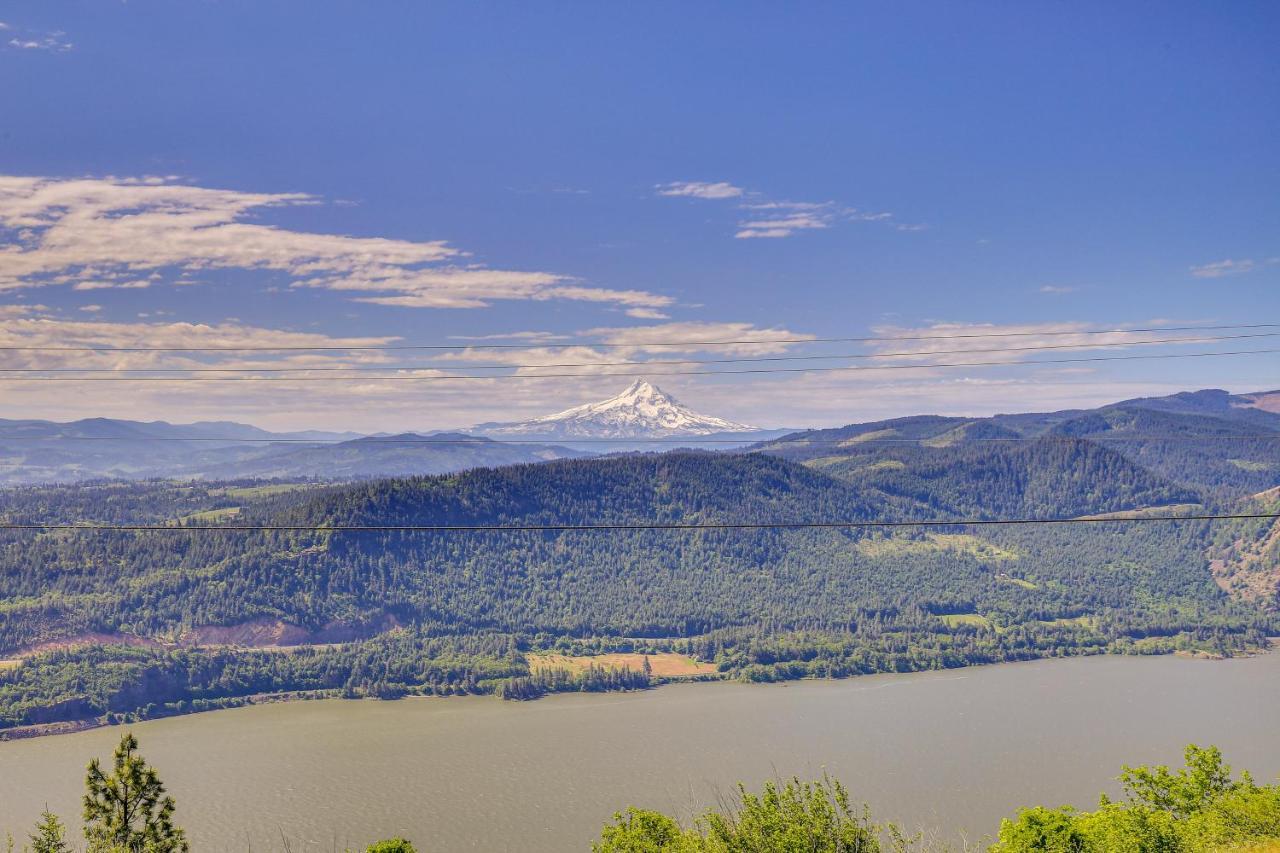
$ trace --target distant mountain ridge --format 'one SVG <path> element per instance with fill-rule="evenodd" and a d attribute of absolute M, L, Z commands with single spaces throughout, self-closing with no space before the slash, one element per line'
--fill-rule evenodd
<path fill-rule="evenodd" d="M 1262 406 L 1280 399 L 1280 391 L 1233 395 L 1217 388 L 1151 398 L 1137 398 L 1090 409 L 974 417 L 921 415 L 794 433 L 745 448 L 813 465 L 832 475 L 900 495 L 934 495 L 938 485 L 901 472 L 904 468 L 918 473 L 924 465 L 950 477 L 976 466 L 972 451 L 982 449 L 983 458 L 1002 458 L 1002 465 L 1023 465 L 1023 446 L 1080 440 L 1100 445 L 1176 484 L 1244 495 L 1280 486 L 1280 415 Z"/>
<path fill-rule="evenodd" d="M 450 473 L 475 467 L 537 462 L 585 455 L 581 451 L 533 443 L 503 443 L 476 436 L 449 433 L 364 436 L 357 433 L 318 431 L 273 432 L 235 422 L 203 422 L 184 424 L 94 418 L 65 423 L 39 420 L 0 420 L 0 486 L 107 479 L 308 479 L 339 480 Z"/>
<path fill-rule="evenodd" d="M 619 439 L 702 436 L 724 433 L 746 433 L 758 431 L 755 427 L 696 412 L 646 380 L 641 379 L 634 382 L 619 394 L 601 401 L 581 405 L 556 413 L 520 422 L 479 424 L 471 432 L 495 438 L 533 436 L 560 439 L 602 438 Z"/>
<path fill-rule="evenodd" d="M 275 432 L 233 422 L 166 423 L 93 418 L 70 422 L 0 419 L 0 485 L 152 478 L 349 480 L 456 472 L 474 468 L 549 461 L 606 453 L 666 451 L 681 448 L 767 452 L 838 472 L 878 462 L 907 461 L 903 453 L 915 443 L 931 448 L 1055 437 L 1095 440 L 1175 482 L 1258 492 L 1280 485 L 1280 460 L 1272 433 L 1280 430 L 1280 390 L 1240 394 L 1211 389 L 1123 401 L 1091 409 L 969 417 L 920 415 L 819 430 L 761 430 L 722 418 L 698 413 L 647 381 L 639 380 L 616 396 L 527 421 L 483 424 L 465 433 L 409 433 L 371 436 L 314 430 Z M 890 469 L 882 466 L 877 477 L 889 477 Z"/>

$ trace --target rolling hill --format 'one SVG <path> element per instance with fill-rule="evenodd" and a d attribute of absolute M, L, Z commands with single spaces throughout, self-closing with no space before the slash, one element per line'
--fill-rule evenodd
<path fill-rule="evenodd" d="M 1280 629 L 1274 580 L 1275 526 L 1268 522 L 1091 523 L 1059 525 L 652 530 L 634 526 L 1120 516 L 1257 506 L 1253 483 L 1275 483 L 1271 413 L 1204 393 L 1174 400 L 1130 401 L 1096 410 L 983 418 L 916 417 L 790 435 L 741 452 L 634 453 L 329 485 L 161 482 L 0 489 L 0 517 L 16 524 L 52 519 L 73 524 L 142 521 L 162 529 L 107 531 L 0 531 L 0 651 L 21 662 L 0 672 L 0 726 L 108 713 L 169 713 L 224 704 L 262 690 L 338 690 L 353 695 L 500 690 L 521 698 L 586 682 L 529 669 L 525 653 L 677 652 L 714 665 L 720 674 L 755 679 L 897 671 L 1102 651 L 1232 653 L 1258 647 Z M 402 525 L 497 526 L 615 525 L 622 529 L 415 531 L 377 529 Z M 1155 429 L 1196 439 L 1158 444 Z M 255 650 L 260 645 L 302 647 L 294 654 Z"/>

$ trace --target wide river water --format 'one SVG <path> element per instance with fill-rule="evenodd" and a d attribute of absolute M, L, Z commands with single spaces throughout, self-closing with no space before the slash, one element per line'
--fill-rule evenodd
<path fill-rule="evenodd" d="M 845 781 L 855 799 L 869 802 L 875 815 L 952 838 L 989 836 L 1017 806 L 1037 803 L 1091 806 L 1125 763 L 1179 763 L 1185 743 L 1218 744 L 1235 766 L 1272 781 L 1280 772 L 1280 653 L 1214 662 L 1170 657 L 1095 657 L 1023 663 L 932 673 L 767 685 L 724 683 L 674 685 L 640 693 L 560 695 L 525 704 L 489 698 L 411 699 L 391 702 L 327 700 L 251 707 L 148 722 L 132 727 L 178 803 L 177 815 L 198 852 L 229 850 L 339 850 L 378 838 L 403 833 L 431 853 L 456 850 L 587 851 L 611 813 L 631 803 L 684 815 L 717 802 L 741 780 L 755 787 L 770 777 L 831 775 Z M 108 757 L 123 730 L 114 728 L 0 744 L 0 827 L 23 839 L 45 804 L 77 825 L 83 769 L 90 756 Z"/>

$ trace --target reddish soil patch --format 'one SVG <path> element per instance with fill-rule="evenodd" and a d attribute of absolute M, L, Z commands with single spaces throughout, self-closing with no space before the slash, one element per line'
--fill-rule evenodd
<path fill-rule="evenodd" d="M 697 662 L 686 656 L 673 653 L 658 653 L 647 655 L 636 653 L 613 653 L 593 656 L 571 656 L 555 654 L 529 654 L 526 658 L 532 670 L 567 669 L 574 671 L 586 670 L 591 665 L 613 669 L 630 669 L 637 672 L 643 671 L 644 659 L 648 658 L 652 675 L 663 677 L 685 677 L 716 673 L 717 669 L 714 664 Z"/>
<path fill-rule="evenodd" d="M 150 638 L 118 633 L 89 632 L 69 637 L 47 641 L 23 647 L 11 653 L 12 659 L 19 659 L 50 651 L 61 650 L 91 645 L 122 645 L 155 648 L 163 648 L 164 644 Z"/>
<path fill-rule="evenodd" d="M 259 619 L 235 625 L 225 626 L 199 626 L 184 633 L 180 639 L 180 644 L 186 646 L 231 646 L 254 647 L 296 645 L 306 643 L 312 635 L 306 629 L 278 620 Z"/>

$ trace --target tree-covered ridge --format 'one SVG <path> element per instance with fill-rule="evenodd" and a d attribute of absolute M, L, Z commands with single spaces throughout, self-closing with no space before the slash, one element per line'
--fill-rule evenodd
<path fill-rule="evenodd" d="M 761 680 L 927 669 L 1065 654 L 1189 650 L 1222 655 L 1260 646 L 1278 630 L 1270 601 L 1238 594 L 1212 562 L 1229 542 L 1238 554 L 1271 554 L 1248 544 L 1265 534 L 1261 525 L 1203 522 L 1000 527 L 415 532 L 334 530 L 352 525 L 642 525 L 1080 516 L 1162 506 L 1223 508 L 1236 505 L 1222 489 L 1177 484 L 1102 443 L 1060 435 L 1007 443 L 965 441 L 970 432 L 1060 429 L 1077 414 L 1008 426 L 935 418 L 905 419 L 892 428 L 937 439 L 923 445 L 878 444 L 850 435 L 845 446 L 796 444 L 784 454 L 679 452 L 564 461 L 345 485 L 105 483 L 84 487 L 28 487 L 0 492 L 2 519 L 102 523 L 144 520 L 174 528 L 156 531 L 0 531 L 0 655 L 20 653 L 25 661 L 0 671 L 0 718 L 8 723 L 186 711 L 274 691 L 325 691 L 359 695 L 492 691 L 521 699 L 550 690 L 634 685 L 625 678 L 568 679 L 530 673 L 520 655 L 544 649 L 676 651 L 716 665 L 721 676 Z M 290 644 L 345 643 L 296 655 L 222 648 L 227 644 Z M 151 648 L 60 651 L 85 640 Z M 294 530 L 208 530 L 228 525 L 298 527 Z"/>
<path fill-rule="evenodd" d="M 1251 407 L 1251 399 L 1211 390 L 1154 398 L 1133 400 L 1089 410 L 995 416 L 987 418 L 918 416 L 798 433 L 758 445 L 751 449 L 823 467 L 842 477 L 877 465 L 890 470 L 897 464 L 934 468 L 973 459 L 954 455 L 957 447 L 968 445 L 1014 445 L 1042 438 L 1052 441 L 1078 439 L 1105 447 L 1174 485 L 1221 499 L 1235 498 L 1280 485 L 1280 414 Z M 959 468 L 953 474 L 961 485 L 966 475 Z M 1004 464 L 1020 465 L 1016 452 Z"/>

